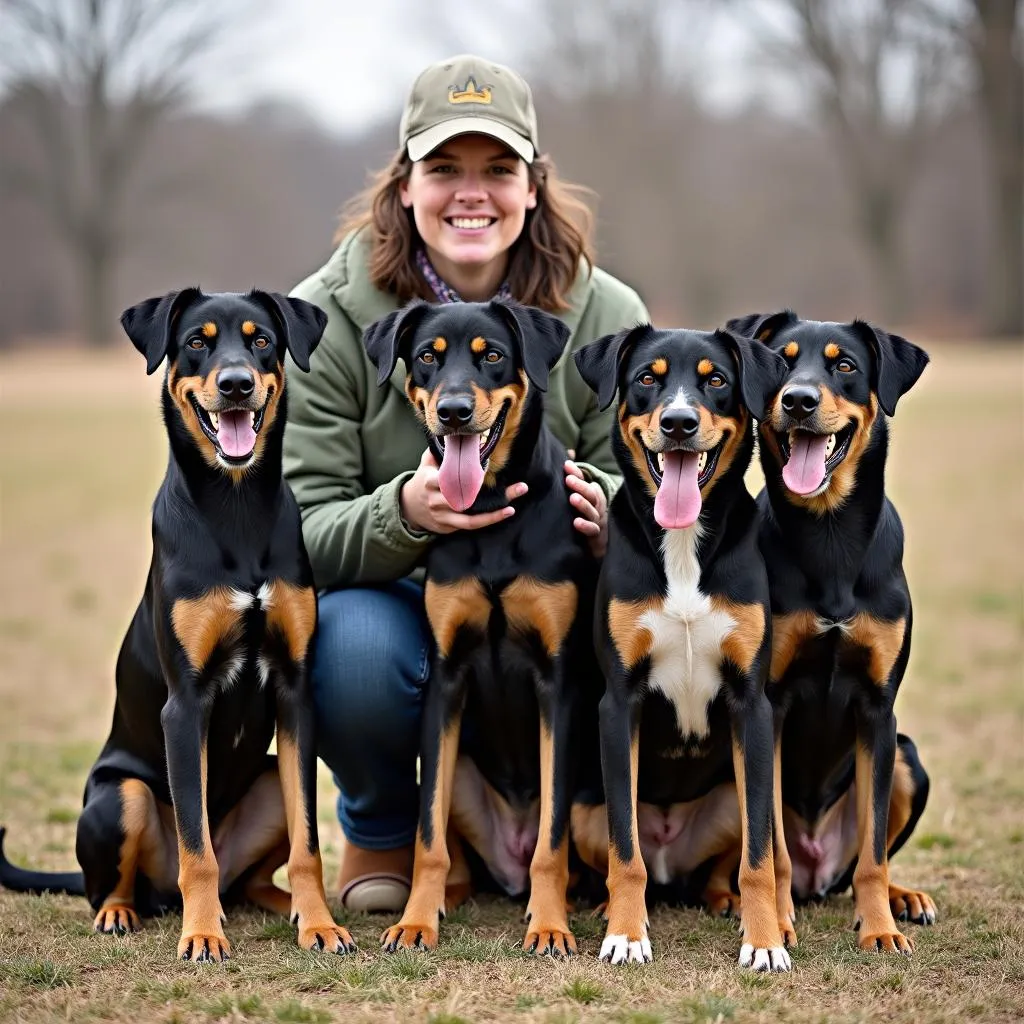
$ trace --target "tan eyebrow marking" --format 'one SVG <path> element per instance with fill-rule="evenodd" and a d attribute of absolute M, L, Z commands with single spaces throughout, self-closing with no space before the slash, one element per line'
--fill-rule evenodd
<path fill-rule="evenodd" d="M 784 352 L 787 357 L 794 358 L 799 354 L 799 347 L 798 343 L 794 341 L 790 341 L 785 347 Z"/>
<path fill-rule="evenodd" d="M 835 342 L 829 342 L 824 349 L 824 354 L 826 358 L 833 359 L 837 358 L 840 354 L 840 348 Z"/>
<path fill-rule="evenodd" d="M 657 375 L 665 375 L 668 371 L 668 363 L 666 359 L 662 357 L 659 357 L 652 362 L 651 367 L 652 372 Z"/>
<path fill-rule="evenodd" d="M 254 322 L 250 320 L 245 320 L 241 326 L 242 335 L 250 336 L 256 333 L 256 326 Z"/>
<path fill-rule="evenodd" d="M 485 351 L 488 345 L 483 337 L 477 337 L 472 340 L 470 345 L 472 352 L 479 354 Z"/>
<path fill-rule="evenodd" d="M 447 341 L 443 336 L 438 336 L 434 341 L 432 345 L 433 350 L 439 353 L 446 351 L 447 345 Z"/>
<path fill-rule="evenodd" d="M 201 330 L 204 336 L 208 338 L 216 338 L 218 331 L 217 325 L 211 321 L 203 323 Z"/>
<path fill-rule="evenodd" d="M 714 370 L 714 366 L 711 360 L 705 357 L 700 360 L 697 365 L 697 371 L 699 375 L 706 376 L 710 375 Z"/>

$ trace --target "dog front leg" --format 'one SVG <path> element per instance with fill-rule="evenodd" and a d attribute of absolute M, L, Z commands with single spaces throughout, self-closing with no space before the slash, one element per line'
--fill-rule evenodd
<path fill-rule="evenodd" d="M 164 733 L 168 773 L 176 825 L 179 859 L 179 886 L 183 901 L 182 931 L 177 951 L 180 959 L 196 961 L 224 961 L 230 957 L 230 945 L 223 930 L 224 916 L 219 895 L 219 869 L 211 840 L 207 810 L 207 734 L 211 707 L 185 684 L 172 692 L 160 714 Z"/>
<path fill-rule="evenodd" d="M 792 892 L 792 863 L 785 837 L 783 810 L 781 746 L 782 742 L 782 721 L 776 721 L 775 728 L 773 771 L 773 852 L 778 922 L 784 945 L 788 948 L 798 945 L 795 929 L 795 909 Z"/>
<path fill-rule="evenodd" d="M 741 902 L 741 931 L 743 938 L 739 963 L 756 971 L 787 971 L 791 969 L 790 958 L 783 945 L 777 910 L 775 873 L 772 847 L 773 831 L 773 741 L 772 710 L 766 695 L 758 688 L 751 697 L 742 700 L 733 714 L 733 759 L 743 832 L 739 879 Z"/>

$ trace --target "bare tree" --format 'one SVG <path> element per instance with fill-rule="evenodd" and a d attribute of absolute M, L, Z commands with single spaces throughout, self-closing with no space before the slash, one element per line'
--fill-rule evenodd
<path fill-rule="evenodd" d="M 80 290 L 81 327 L 89 343 L 100 344 L 113 337 L 112 284 L 129 232 L 122 215 L 128 190 L 135 185 L 156 191 L 167 187 L 167 182 L 136 182 L 133 174 L 156 129 L 182 104 L 194 74 L 225 36 L 227 25 L 238 22 L 239 4 L 210 3 L 205 0 L 5 0 L 0 61 L 12 109 L 21 112 L 23 130 L 35 139 L 35 158 L 0 157 L 0 186 L 29 195 L 46 213 L 74 263 Z"/>
<path fill-rule="evenodd" d="M 1024 23 L 1020 0 L 921 0 L 922 13 L 950 35 L 969 61 L 978 105 L 986 127 L 994 226 L 988 270 L 985 321 L 988 332 L 996 336 L 1017 337 L 1024 333 Z"/>
<path fill-rule="evenodd" d="M 891 322 L 899 321 L 908 309 L 907 276 L 901 248 L 902 221 L 907 199 L 938 126 L 959 86 L 951 69 L 949 40 L 917 15 L 916 0 L 867 0 L 853 4 L 842 0 L 772 0 L 762 8 L 775 16 L 764 20 L 758 36 L 774 70 L 803 87 L 835 150 L 853 200 L 857 223 L 871 266 L 882 314 Z"/>

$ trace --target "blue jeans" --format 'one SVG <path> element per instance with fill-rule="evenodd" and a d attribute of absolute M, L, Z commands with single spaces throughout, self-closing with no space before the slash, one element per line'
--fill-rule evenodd
<path fill-rule="evenodd" d="M 420 741 L 422 701 L 432 654 L 432 640 L 424 609 L 422 586 L 410 580 L 401 580 L 386 585 L 337 589 L 319 596 L 319 623 L 312 680 L 317 717 L 318 753 L 330 769 L 339 788 L 337 815 L 346 838 L 366 849 L 391 849 L 414 843 L 419 803 L 416 764 Z"/>

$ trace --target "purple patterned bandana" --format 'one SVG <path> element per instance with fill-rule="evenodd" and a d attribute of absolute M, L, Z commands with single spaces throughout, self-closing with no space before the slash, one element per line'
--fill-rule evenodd
<path fill-rule="evenodd" d="M 415 257 L 417 267 L 440 303 L 457 303 L 463 301 L 456 291 L 442 280 L 432 265 L 424 250 L 421 248 L 416 250 Z M 503 300 L 511 300 L 512 296 L 510 287 L 506 279 L 500 286 L 494 297 Z"/>

